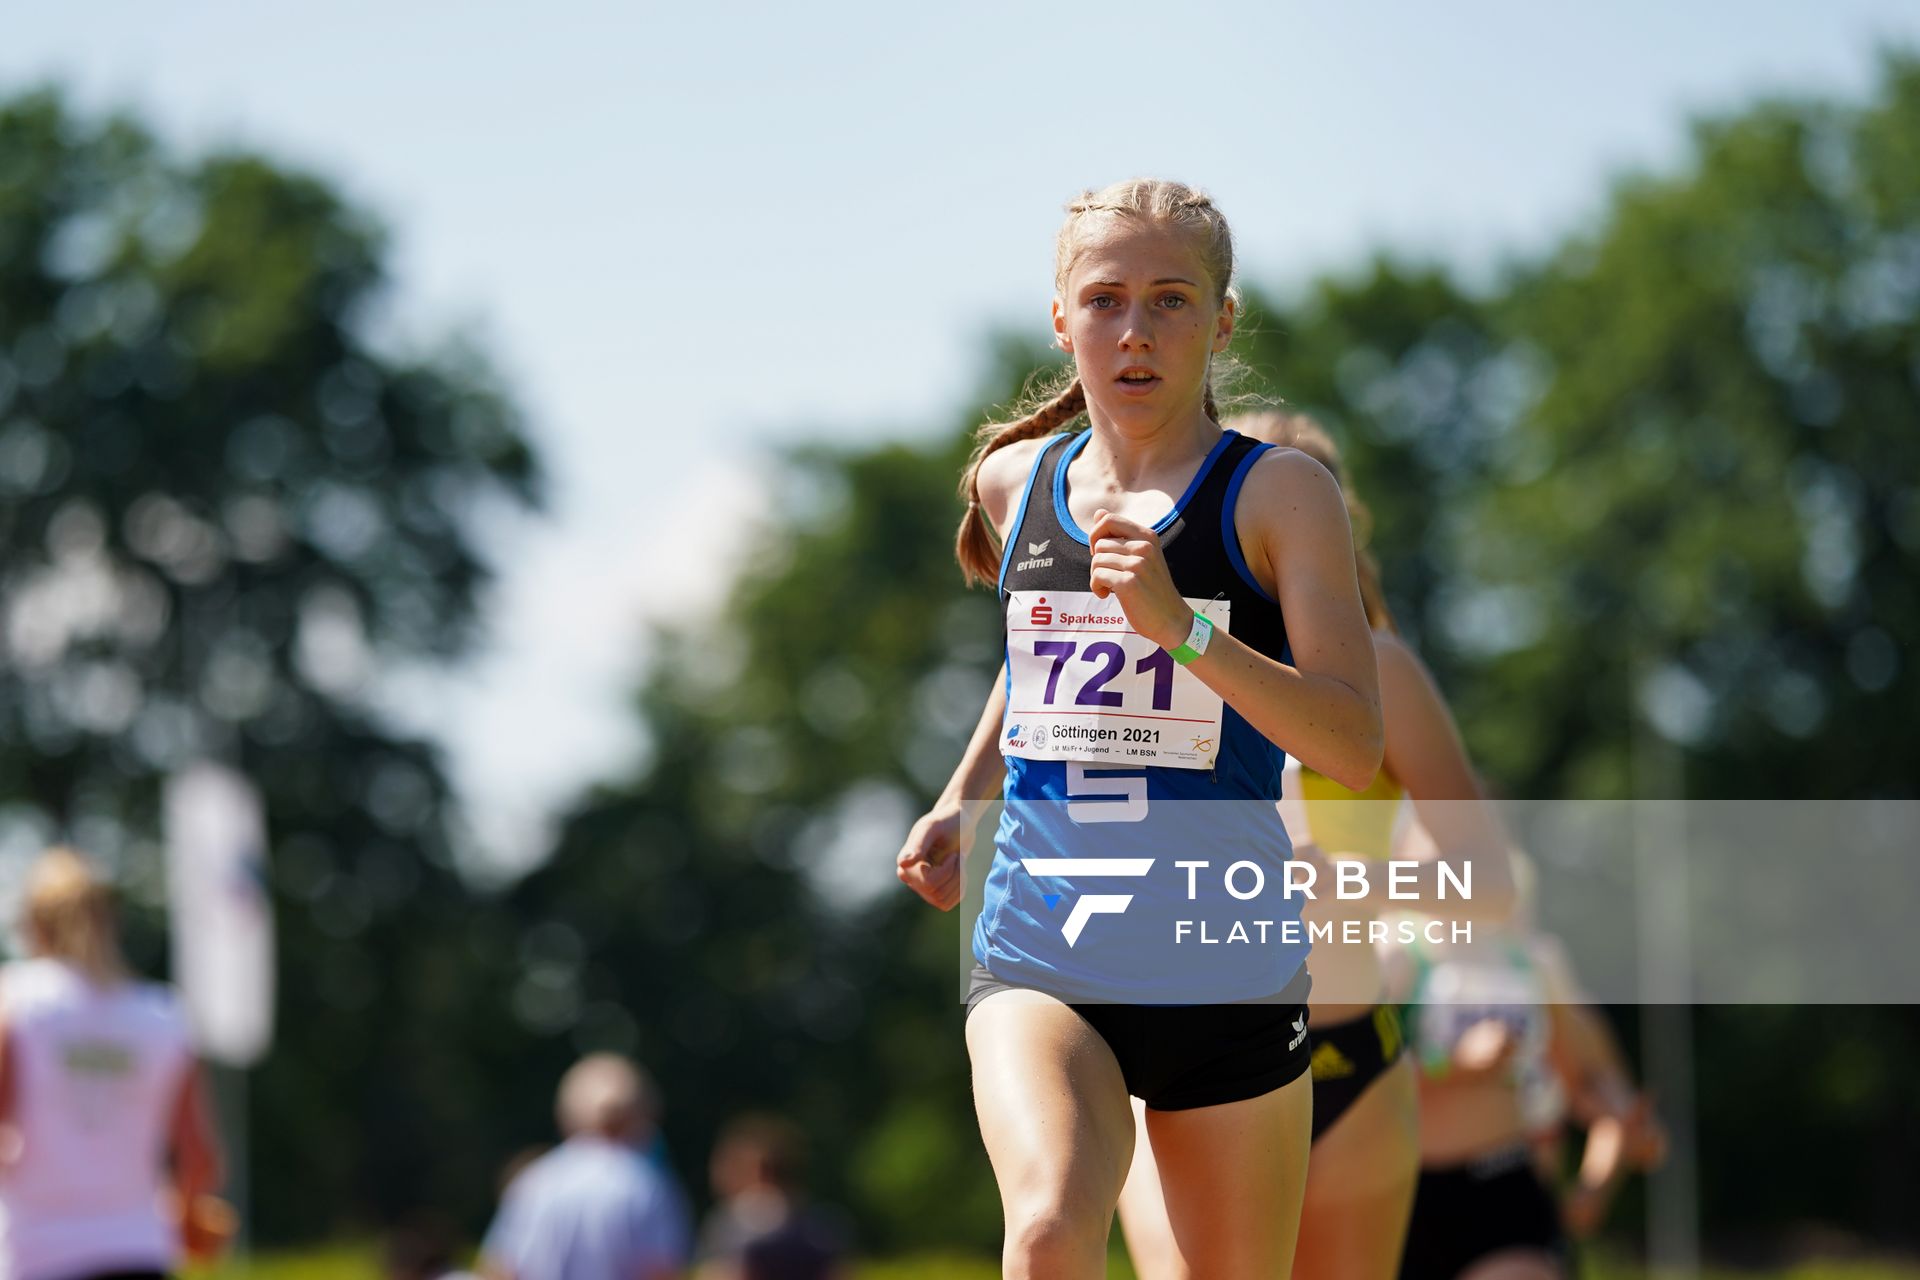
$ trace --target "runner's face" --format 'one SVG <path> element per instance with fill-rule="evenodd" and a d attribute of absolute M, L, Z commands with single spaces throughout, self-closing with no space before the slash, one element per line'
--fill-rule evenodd
<path fill-rule="evenodd" d="M 1054 324 L 1061 346 L 1073 354 L 1090 405 L 1117 425 L 1156 426 L 1197 408 L 1202 398 L 1211 355 L 1227 346 L 1233 323 L 1231 304 L 1222 305 L 1191 235 L 1176 229 L 1108 216 L 1089 229 L 1068 276 L 1065 295 L 1054 300 Z"/>

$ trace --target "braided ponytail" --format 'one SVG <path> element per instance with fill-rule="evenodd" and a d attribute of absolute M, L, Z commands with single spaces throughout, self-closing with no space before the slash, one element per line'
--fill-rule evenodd
<path fill-rule="evenodd" d="M 1056 394 L 1049 395 L 1027 413 L 1008 423 L 990 423 L 980 429 L 960 487 L 961 496 L 968 501 L 956 538 L 956 554 L 967 586 L 996 580 L 1000 555 L 991 525 L 980 508 L 978 472 L 987 457 L 1001 449 L 1020 442 L 1052 434 L 1085 412 L 1086 402 L 1084 391 L 1076 375 Z"/>

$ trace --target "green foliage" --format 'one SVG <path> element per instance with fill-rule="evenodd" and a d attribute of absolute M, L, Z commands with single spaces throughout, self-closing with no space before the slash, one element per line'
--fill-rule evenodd
<path fill-rule="evenodd" d="M 1536 793 L 1621 793 L 1635 719 L 1646 719 L 1684 753 L 1685 786 L 1691 795 L 1828 797 L 1912 793 L 1912 777 L 1897 746 L 1912 739 L 1896 708 L 1916 705 L 1915 672 L 1900 652 L 1920 630 L 1920 487 L 1915 311 L 1920 304 L 1920 200 L 1906 155 L 1920 129 L 1920 63 L 1889 59 L 1881 100 L 1867 109 L 1779 102 L 1697 128 L 1697 163 L 1685 175 L 1624 183 L 1605 227 L 1568 248 L 1512 291 L 1503 323 L 1535 345 L 1551 376 L 1483 496 L 1461 569 L 1536 624 L 1537 634 L 1488 660 L 1480 687 L 1500 694 L 1471 704 L 1490 756 L 1515 786 Z M 1542 738 L 1507 726 L 1542 718 L 1569 727 L 1536 754 L 1501 747 Z"/>
<path fill-rule="evenodd" d="M 127 120 L 88 121 L 43 93 L 0 105 L 0 613 L 7 621 L 0 673 L 0 842 L 22 854 L 59 833 L 116 865 L 135 890 L 134 951 L 149 970 L 159 968 L 157 798 L 166 773 L 203 754 L 233 761 L 262 787 L 270 819 L 281 950 L 279 1047 L 251 1085 L 259 1232 L 269 1237 L 334 1229 L 338 1214 L 448 1193 L 443 1158 L 486 1102 L 460 1045 L 481 1035 L 460 952 L 487 924 L 452 871 L 454 814 L 435 748 L 385 726 L 368 707 L 375 662 L 452 657 L 468 643 L 486 568 L 472 545 L 467 515 L 478 504 L 532 502 L 539 478 L 514 412 L 475 353 L 403 358 L 367 340 L 382 291 L 382 236 L 319 182 L 243 154 L 183 162 Z"/>

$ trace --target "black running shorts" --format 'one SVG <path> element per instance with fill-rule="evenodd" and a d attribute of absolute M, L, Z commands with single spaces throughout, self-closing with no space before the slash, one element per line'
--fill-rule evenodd
<path fill-rule="evenodd" d="M 1312 1064 L 1314 1101 L 1313 1136 L 1316 1142 L 1401 1055 L 1404 1047 L 1397 1011 L 1391 1005 L 1378 1005 L 1362 1017 L 1326 1027 L 1312 1026 L 1313 1057 Z"/>
<path fill-rule="evenodd" d="M 1538 1176 L 1527 1148 L 1518 1146 L 1459 1166 L 1422 1169 L 1402 1258 L 1399 1280 L 1453 1280 L 1483 1258 L 1508 1250 L 1530 1250 L 1546 1253 L 1563 1262 L 1570 1255 L 1554 1200 Z"/>
<path fill-rule="evenodd" d="M 1169 1111 L 1214 1106 L 1259 1096 L 1293 1082 L 1308 1070 L 1311 1055 L 1305 1004 L 1311 981 L 1303 970 L 1283 992 L 1266 1000 L 1207 1005 L 1071 1004 L 1072 1008 L 1107 1042 L 1119 1065 L 1129 1093 L 1142 1099 L 1150 1109 Z M 968 1015 L 986 996 L 1018 985 L 1001 981 L 978 965 L 971 972 L 966 1001 Z"/>

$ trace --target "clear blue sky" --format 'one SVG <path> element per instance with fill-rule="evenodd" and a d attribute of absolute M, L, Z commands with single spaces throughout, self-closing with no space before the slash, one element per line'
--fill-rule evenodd
<path fill-rule="evenodd" d="M 643 660 L 643 619 L 712 602 L 738 553 L 727 535 L 661 556 L 647 541 L 663 519 L 750 516 L 769 482 L 754 464 L 769 443 L 811 434 L 853 439 L 945 428 L 979 371 L 980 335 L 996 323 L 1043 323 L 1060 202 L 1082 186 L 1147 172 L 1206 185 L 1234 221 L 1248 278 L 1279 285 L 1346 267 L 1381 245 L 1443 258 L 1478 272 L 1553 241 L 1597 212 L 1611 174 L 1676 162 L 1691 112 L 1734 107 L 1763 91 L 1857 93 L 1871 81 L 1878 42 L 1920 43 L 1920 7 L 1907 0 L 1339 5 L 1290 4 L 1043 6 L 500 4 L 350 0 L 294 8 L 223 0 L 164 5 L 118 0 L 18 8 L 0 42 L 0 89 L 53 79 L 92 105 L 132 105 L 189 149 L 237 141 L 321 171 L 392 227 L 402 331 L 425 336 L 459 325 L 482 334 L 528 407 L 556 480 L 553 520 L 494 532 L 505 575 L 494 602 L 494 649 L 465 673 L 398 680 L 388 694 L 404 719 L 445 728 L 496 859 L 531 857 L 539 815 L 591 777 L 615 775 L 636 748 L 625 695 Z"/>

